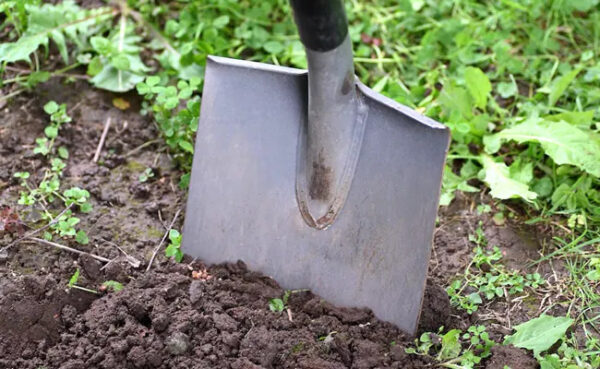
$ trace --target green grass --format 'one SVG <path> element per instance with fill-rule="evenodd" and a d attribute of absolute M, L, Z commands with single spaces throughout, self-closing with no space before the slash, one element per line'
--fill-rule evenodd
<path fill-rule="evenodd" d="M 504 206 L 518 207 L 526 211 L 529 224 L 543 223 L 552 227 L 554 237 L 537 262 L 561 266 L 550 283 L 554 305 L 565 305 L 569 314 L 584 333 L 585 340 L 564 337 L 558 359 L 561 366 L 598 367 L 597 352 L 600 258 L 598 226 L 600 222 L 600 11 L 599 0 L 364 0 L 346 0 L 356 71 L 361 81 L 383 94 L 449 126 L 453 137 L 444 176 L 441 203 L 447 206 L 458 191 L 489 193 L 497 222 L 504 222 Z M 7 95 L 0 98 L 6 100 L 51 78 L 72 78 L 73 68 L 85 68 L 92 86 L 117 92 L 135 89 L 145 98 L 142 113 L 152 115 L 168 150 L 184 173 L 180 185 L 187 187 L 198 117 L 206 56 L 211 54 L 303 68 L 307 65 L 286 0 L 196 0 L 161 2 L 154 0 L 126 0 L 92 10 L 82 9 L 70 2 L 40 7 L 40 0 L 4 0 L 0 5 L 4 43 L 0 45 L 0 71 Z M 502 275 L 518 285 L 517 276 L 499 268 L 479 282 L 464 274 L 460 285 L 477 283 L 478 292 L 494 278 L 492 288 Z M 56 44 L 63 62 L 53 70 L 46 70 L 47 43 Z M 160 67 L 152 69 L 147 58 L 154 58 Z M 21 69 L 17 77 L 9 68 Z M 140 58 L 140 51 L 149 57 Z"/>
<path fill-rule="evenodd" d="M 600 36 L 600 17 L 596 0 L 465 1 L 394 0 L 388 1 L 346 2 L 355 54 L 356 70 L 362 81 L 388 96 L 448 125 L 452 131 L 453 140 L 444 183 L 442 204 L 450 203 L 456 190 L 475 191 L 485 187 L 493 197 L 501 200 L 520 199 L 544 216 L 557 213 L 580 216 L 595 223 L 600 220 L 598 181 L 600 173 L 600 138 L 597 125 L 600 96 L 600 65 L 597 53 Z M 206 55 L 213 54 L 298 67 L 306 67 L 303 48 L 298 39 L 287 2 L 283 0 L 256 2 L 224 0 L 172 2 L 167 4 L 146 0 L 131 0 L 114 6 L 86 11 L 67 1 L 59 5 L 23 6 L 23 2 L 7 1 L 3 5 L 15 43 L 2 43 L 0 62 L 30 61 L 32 71 L 4 81 L 23 86 L 13 92 L 30 90 L 37 82 L 66 74 L 43 70 L 43 46 L 49 42 L 56 44 L 65 63 L 63 70 L 85 65 L 93 86 L 114 91 L 124 91 L 142 85 L 138 90 L 147 100 L 144 112 L 153 114 L 173 155 L 184 170 L 188 170 L 197 118 L 197 110 Z M 160 64 L 161 68 L 152 71 L 138 55 L 145 48 Z M 188 108 L 181 108 L 189 99 Z"/>

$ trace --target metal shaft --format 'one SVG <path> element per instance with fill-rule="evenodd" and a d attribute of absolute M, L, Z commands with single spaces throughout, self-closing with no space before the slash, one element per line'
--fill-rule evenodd
<path fill-rule="evenodd" d="M 323 0 L 291 0 L 302 41 L 305 45 L 308 64 L 308 120 L 300 135 L 301 139 L 298 154 L 297 186 L 297 198 L 300 210 L 307 224 L 318 229 L 324 229 L 331 225 L 342 208 L 350 188 L 361 145 L 367 111 L 365 105 L 361 103 L 356 90 L 352 53 L 352 44 L 348 34 L 346 18 L 341 0 L 328 0 L 326 5 Z"/>

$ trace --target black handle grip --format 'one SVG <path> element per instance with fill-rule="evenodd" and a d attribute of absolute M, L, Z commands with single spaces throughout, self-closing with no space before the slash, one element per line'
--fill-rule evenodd
<path fill-rule="evenodd" d="M 301 41 L 306 48 L 316 51 L 328 51 L 334 49 L 344 41 L 348 32 L 347 20 L 344 7 L 343 0 L 289 0 L 294 12 L 294 18 L 299 31 Z"/>

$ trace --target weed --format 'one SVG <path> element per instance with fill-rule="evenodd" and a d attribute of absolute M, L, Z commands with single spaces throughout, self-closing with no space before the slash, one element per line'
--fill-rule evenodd
<path fill-rule="evenodd" d="M 53 150 L 54 141 L 58 135 L 61 125 L 70 122 L 71 118 L 66 114 L 66 104 L 59 105 L 53 101 L 49 101 L 44 107 L 45 112 L 50 115 L 51 123 L 44 129 L 45 137 L 36 138 L 37 147 L 34 149 L 34 153 L 46 156 Z M 53 165 L 53 171 L 60 173 L 65 166 L 60 167 L 61 159 L 55 158 L 57 165 Z M 65 151 L 64 147 L 62 153 L 64 155 Z"/>
<path fill-rule="evenodd" d="M 66 286 L 70 289 L 78 289 L 87 292 L 95 294 L 98 294 L 98 291 L 91 289 L 85 288 L 77 285 L 78 279 L 79 281 L 80 272 L 79 268 L 77 268 L 73 275 L 70 278 Z"/>
<path fill-rule="evenodd" d="M 153 168 L 146 168 L 143 173 L 140 174 L 138 178 L 141 183 L 145 182 L 154 177 L 154 173 L 152 169 Z"/>
<path fill-rule="evenodd" d="M 270 299 L 268 303 L 269 309 L 273 312 L 281 312 L 285 310 L 289 310 L 288 302 L 291 295 L 294 294 L 304 292 L 308 292 L 308 289 L 298 289 L 296 290 L 286 290 L 281 298 L 276 298 Z"/>
<path fill-rule="evenodd" d="M 281 299 L 279 298 L 274 298 L 269 300 L 269 309 L 273 312 L 281 312 L 285 310 L 286 309 L 288 300 L 292 292 L 288 290 L 287 289 Z"/>
<path fill-rule="evenodd" d="M 80 274 L 80 270 L 78 268 L 70 278 L 69 282 L 68 283 L 68 287 L 71 288 L 77 283 Z"/>
<path fill-rule="evenodd" d="M 140 57 L 141 48 L 138 44 L 142 38 L 134 33 L 135 24 L 126 18 L 127 10 L 122 10 L 118 23 L 118 27 L 107 37 L 97 35 L 90 38 L 90 42 L 93 49 L 98 55 L 89 60 L 88 69 L 88 74 L 93 76 L 90 81 L 97 87 L 116 92 L 123 92 L 133 89 L 135 85 L 143 80 L 146 72 L 150 70 L 142 61 Z"/>
<path fill-rule="evenodd" d="M 45 112 L 50 115 L 50 124 L 45 127 L 45 137 L 37 138 L 35 142 L 39 145 L 34 149 L 34 153 L 44 156 L 49 162 L 50 166 L 45 168 L 43 177 L 37 186 L 30 185 L 30 172 L 17 172 L 12 175 L 20 180 L 20 184 L 23 189 L 20 193 L 18 204 L 26 206 L 39 206 L 43 208 L 42 219 L 51 224 L 49 228 L 59 237 L 75 238 L 77 243 L 86 244 L 90 241 L 85 231 L 75 228 L 81 221 L 74 214 L 73 210 L 77 208 L 81 213 L 87 213 L 91 211 L 92 207 L 88 200 L 90 196 L 89 191 L 76 187 L 72 187 L 61 191 L 60 179 L 66 164 L 63 160 L 68 159 L 68 150 L 64 147 L 55 148 L 54 144 L 62 126 L 72 120 L 66 113 L 66 105 L 50 101 L 44 107 Z M 55 220 L 47 207 L 58 199 L 61 201 L 67 210 L 61 213 L 60 218 Z M 50 241 L 53 236 L 51 232 L 45 232 L 43 237 Z"/>
<path fill-rule="evenodd" d="M 158 76 L 151 76 L 137 85 L 137 90 L 146 100 L 144 106 L 145 112 L 151 111 L 167 144 L 174 154 L 174 158 L 184 170 L 190 171 L 191 167 L 191 159 L 193 152 L 193 138 L 197 128 L 200 106 L 198 97 L 192 97 L 193 94 L 198 92 L 202 82 L 200 78 L 193 77 L 190 81 L 179 81 L 176 86 L 168 85 L 168 79 L 162 79 Z M 190 178 L 184 177 L 180 185 L 185 188 Z M 184 106 L 180 107 L 181 100 L 187 101 Z"/>
<path fill-rule="evenodd" d="M 537 359 L 543 369 L 591 369 L 600 367 L 600 356 L 599 352 L 600 347 L 597 338 L 588 339 L 584 347 L 581 349 L 577 348 L 581 347 L 574 338 L 568 339 L 564 338 L 563 341 L 555 352 L 542 355 Z"/>
<path fill-rule="evenodd" d="M 103 283 L 100 288 L 101 291 L 108 291 L 117 292 L 121 291 L 124 287 L 120 282 L 110 280 L 103 282 Z"/>
<path fill-rule="evenodd" d="M 565 335 L 566 331 L 574 322 L 570 317 L 555 317 L 543 314 L 541 316 L 521 324 L 514 327 L 516 333 L 505 338 L 504 343 L 518 347 L 528 349 L 533 351 L 535 357 L 539 357 L 542 352 L 547 350 Z"/>
<path fill-rule="evenodd" d="M 566 336 L 567 331 L 574 322 L 574 320 L 568 317 L 554 317 L 543 314 L 539 317 L 531 320 L 514 327 L 516 332 L 512 335 L 505 337 L 504 343 L 531 350 L 543 369 L 574 369 L 579 368 L 590 369 L 600 367 L 599 343 L 597 338 L 588 338 L 585 344 L 585 351 L 579 349 L 579 345 L 574 335 L 570 338 Z M 556 346 L 560 341 L 560 344 L 556 350 L 549 350 Z"/>
<path fill-rule="evenodd" d="M 291 354 L 297 354 L 303 351 L 304 349 L 304 342 L 300 341 L 291 348 Z"/>
<path fill-rule="evenodd" d="M 169 238 L 170 242 L 168 246 L 166 247 L 165 252 L 165 256 L 169 258 L 173 258 L 178 264 L 183 258 L 183 253 L 181 250 L 181 240 L 182 236 L 181 236 L 180 232 L 172 228 L 169 232 Z"/>
<path fill-rule="evenodd" d="M 488 204 L 481 204 L 477 206 L 476 210 L 479 215 L 488 213 L 492 211 L 492 209 L 490 205 Z"/>
<path fill-rule="evenodd" d="M 586 275 L 587 278 L 592 281 L 599 281 L 600 279 L 600 258 L 594 257 L 590 259 L 589 266 L 589 270 Z"/>
<path fill-rule="evenodd" d="M 434 359 L 442 367 L 460 369 L 473 368 L 483 360 L 491 355 L 491 349 L 495 344 L 489 337 L 484 326 L 470 326 L 465 333 L 458 329 L 454 329 L 442 334 L 443 326 L 437 333 L 427 332 L 422 334 L 419 338 L 415 340 L 415 347 L 410 347 L 406 349 L 406 353 L 428 356 Z"/>
<path fill-rule="evenodd" d="M 446 289 L 452 304 L 472 314 L 483 302 L 483 298 L 490 300 L 522 293 L 525 288 L 536 289 L 546 281 L 537 273 L 521 275 L 518 271 L 509 271 L 500 263 L 502 256 L 500 249 L 494 246 L 493 251 L 485 251 L 481 246 L 477 246 L 474 250 L 473 259 L 461 277 L 453 281 Z M 471 235 L 469 239 L 479 245 L 483 246 L 486 242 L 480 227 L 475 235 Z"/>

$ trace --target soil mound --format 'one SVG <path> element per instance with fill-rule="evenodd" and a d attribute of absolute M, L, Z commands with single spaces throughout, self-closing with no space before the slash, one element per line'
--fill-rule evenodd
<path fill-rule="evenodd" d="M 211 267 L 204 273 L 191 273 L 202 269 L 202 265 L 169 264 L 158 267 L 149 273 L 137 275 L 122 291 L 108 293 L 100 297 L 77 290 L 66 291 L 50 277 L 25 277 L 15 281 L 4 280 L 0 285 L 0 345 L 0 368 L 233 368 L 371 368 L 375 367 L 418 368 L 428 365 L 423 358 L 406 356 L 403 348 L 410 340 L 392 325 L 376 319 L 369 310 L 337 308 L 309 292 L 292 292 L 284 312 L 271 312 L 268 306 L 269 299 L 282 296 L 284 292 L 272 279 L 247 270 L 243 263 Z M 99 281 L 106 277 L 98 274 Z"/>

